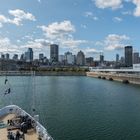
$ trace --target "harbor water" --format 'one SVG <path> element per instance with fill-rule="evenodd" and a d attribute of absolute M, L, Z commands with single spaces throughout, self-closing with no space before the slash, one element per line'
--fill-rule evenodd
<path fill-rule="evenodd" d="M 10 104 L 14 104 L 18 105 L 25 110 L 31 114 L 32 114 L 32 108 L 35 107 L 36 111 L 35 113 L 39 115 L 40 122 L 46 127 L 50 135 L 56 140 L 140 140 L 140 86 L 125 84 L 118 82 L 99 79 L 83 76 L 38 76 L 34 77 L 26 76 L 12 76 L 8 77 L 9 85 L 11 89 L 11 93 L 8 95 L 3 94 L 6 88 L 4 82 L 5 77 L 1 76 L 0 79 L 0 107 Z"/>

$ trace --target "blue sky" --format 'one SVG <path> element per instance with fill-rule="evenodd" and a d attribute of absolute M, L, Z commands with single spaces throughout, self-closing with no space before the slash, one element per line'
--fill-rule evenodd
<path fill-rule="evenodd" d="M 67 51 L 71 51 L 75 55 L 81 49 L 87 56 L 91 56 L 98 60 L 99 54 L 103 52 L 106 60 L 115 60 L 116 53 L 120 54 L 122 57 L 124 53 L 124 45 L 131 45 L 134 47 L 134 51 L 140 52 L 140 28 L 140 0 L 9 0 L 5 0 L 1 1 L 0 8 L 0 53 L 4 53 L 9 52 L 11 56 L 16 53 L 20 55 L 26 51 L 28 47 L 32 47 L 35 53 L 35 57 L 37 58 L 39 53 L 43 53 L 49 58 L 49 43 L 55 43 L 59 44 L 60 50 L 60 55 Z"/>

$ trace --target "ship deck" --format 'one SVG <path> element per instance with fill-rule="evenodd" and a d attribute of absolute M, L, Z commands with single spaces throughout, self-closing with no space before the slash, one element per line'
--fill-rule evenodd
<path fill-rule="evenodd" d="M 38 136 L 34 129 L 31 129 L 27 131 L 28 132 L 24 134 L 24 135 L 23 137 L 23 132 L 20 132 L 22 131 L 18 128 L 14 126 L 10 126 L 7 122 L 9 121 L 7 120 L 13 120 L 15 122 L 17 121 L 18 123 L 19 120 L 16 116 L 15 114 L 9 114 L 5 116 L 0 118 L 0 140 L 7 140 L 8 138 L 8 134 L 12 132 L 12 134 L 15 138 L 16 136 L 16 134 L 18 130 L 21 135 L 20 139 L 18 140 L 38 140 Z"/>

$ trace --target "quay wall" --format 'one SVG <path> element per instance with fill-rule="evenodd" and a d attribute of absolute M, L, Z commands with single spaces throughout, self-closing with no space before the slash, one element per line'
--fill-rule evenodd
<path fill-rule="evenodd" d="M 140 85 L 140 74 L 134 74 L 120 73 L 112 73 L 98 72 L 87 72 L 87 76 L 96 78 L 105 79 L 112 81 L 114 80 L 115 81 L 119 81 L 125 83 L 135 84 Z"/>
<path fill-rule="evenodd" d="M 77 72 L 72 72 L 68 71 L 64 72 L 66 71 L 63 72 L 59 71 L 60 72 L 52 71 L 36 71 L 34 75 L 37 76 L 86 76 L 86 72 L 79 71 Z M 29 71 L 10 71 L 6 72 L 4 71 L 0 71 L 0 76 L 7 76 L 5 75 L 10 76 L 29 76 L 33 75 L 33 72 Z"/>

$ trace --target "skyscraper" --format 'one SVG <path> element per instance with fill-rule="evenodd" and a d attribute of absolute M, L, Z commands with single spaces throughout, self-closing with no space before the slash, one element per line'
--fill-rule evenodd
<path fill-rule="evenodd" d="M 126 46 L 125 49 L 125 66 L 128 67 L 132 67 L 132 59 L 133 47 L 131 46 Z"/>
<path fill-rule="evenodd" d="M 102 54 L 100 54 L 100 63 L 103 63 L 104 61 L 104 55 Z"/>
<path fill-rule="evenodd" d="M 5 56 L 6 60 L 9 60 L 10 56 L 9 53 L 6 53 Z"/>
<path fill-rule="evenodd" d="M 116 63 L 120 62 L 119 61 L 119 54 L 116 54 Z"/>
<path fill-rule="evenodd" d="M 28 48 L 27 52 L 25 52 L 25 60 L 28 62 L 32 62 L 33 60 L 33 52 L 32 48 Z"/>
<path fill-rule="evenodd" d="M 133 55 L 133 64 L 136 64 L 140 63 L 139 58 L 139 52 L 134 52 Z"/>
<path fill-rule="evenodd" d="M 57 63 L 58 61 L 58 57 L 59 59 L 58 55 L 59 57 L 59 46 L 55 44 L 51 44 L 50 47 L 50 62 L 53 63 Z"/>
<path fill-rule="evenodd" d="M 77 55 L 76 61 L 77 59 L 77 65 L 81 65 L 81 66 L 85 65 L 85 56 L 83 52 L 81 51 L 79 51 Z"/>
<path fill-rule="evenodd" d="M 1 59 L 5 59 L 5 55 L 3 54 L 1 54 Z"/>
<path fill-rule="evenodd" d="M 14 54 L 13 59 L 13 60 L 17 61 L 18 59 L 18 54 Z"/>
<path fill-rule="evenodd" d="M 92 66 L 93 65 L 93 61 L 94 61 L 93 57 L 89 57 L 87 58 L 86 59 L 86 65 L 88 66 Z"/>
<path fill-rule="evenodd" d="M 41 53 L 39 55 L 39 60 L 43 60 L 44 59 L 44 55 L 45 54 Z"/>
<path fill-rule="evenodd" d="M 66 52 L 65 55 L 67 65 L 68 64 L 72 64 L 70 65 L 75 64 L 75 56 L 71 54 L 73 53 L 69 52 Z"/>
<path fill-rule="evenodd" d="M 21 54 L 20 60 L 23 61 L 25 60 L 25 54 Z"/>

